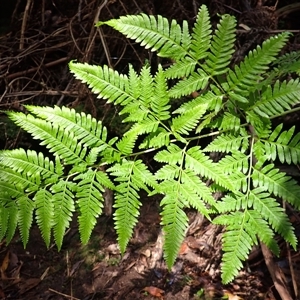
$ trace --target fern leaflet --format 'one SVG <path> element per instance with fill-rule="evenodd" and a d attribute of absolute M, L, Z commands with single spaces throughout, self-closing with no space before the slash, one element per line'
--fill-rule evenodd
<path fill-rule="evenodd" d="M 159 56 L 172 58 L 176 60 L 184 57 L 188 50 L 182 46 L 190 44 L 181 42 L 189 37 L 185 36 L 183 40 L 183 32 L 187 32 L 181 29 L 179 24 L 173 19 L 170 25 L 169 21 L 161 16 L 153 17 L 155 16 L 148 16 L 144 14 L 139 15 L 123 16 L 118 19 L 114 19 L 104 22 L 98 22 L 97 25 L 100 26 L 105 24 L 110 26 L 122 33 L 129 38 L 133 39 L 147 49 L 151 48 L 151 51 L 157 51 Z M 187 27 L 186 21 L 184 21 L 183 28 Z"/>
<path fill-rule="evenodd" d="M 269 86 L 262 92 L 261 96 L 257 102 L 253 106 L 248 109 L 253 110 L 261 116 L 266 118 L 282 114 L 285 111 L 290 109 L 294 105 L 299 102 L 300 94 L 300 83 L 298 79 L 294 80 L 278 82 L 277 80 L 274 86 Z"/>
<path fill-rule="evenodd" d="M 252 174 L 253 183 L 254 187 L 261 187 L 262 189 L 282 198 L 293 205 L 298 209 L 300 208 L 300 203 L 299 199 L 300 187 L 296 181 L 289 176 L 275 168 L 273 164 L 269 164 L 261 169 L 257 169 L 255 168 Z"/>
<path fill-rule="evenodd" d="M 60 180 L 59 182 L 51 186 L 51 191 L 53 195 L 54 214 L 53 219 L 53 224 L 54 238 L 58 249 L 60 250 L 62 246 L 63 238 L 66 230 L 69 226 L 70 222 L 72 219 L 72 214 L 75 210 L 74 197 L 74 192 L 76 189 L 76 184 L 70 181 Z"/>
<path fill-rule="evenodd" d="M 270 63 L 275 60 L 276 56 L 280 50 L 284 45 L 289 35 L 288 33 L 283 33 L 275 37 L 272 37 L 268 40 L 263 43 L 262 47 L 259 46 L 248 54 L 244 60 L 240 64 L 240 66 L 235 66 L 234 70 L 229 70 L 227 80 L 228 83 L 224 84 L 225 89 L 233 92 L 229 95 L 234 97 L 234 93 L 244 96 L 248 95 L 250 91 L 248 87 L 254 87 L 252 88 L 254 91 L 257 81 L 263 79 L 262 76 L 266 71 Z"/>
<path fill-rule="evenodd" d="M 235 31 L 236 21 L 234 17 L 227 15 L 223 15 L 212 38 L 210 50 L 212 51 L 208 55 L 204 69 L 212 76 L 223 74 L 228 72 L 227 67 L 228 67 L 233 53 L 234 53 Z"/>

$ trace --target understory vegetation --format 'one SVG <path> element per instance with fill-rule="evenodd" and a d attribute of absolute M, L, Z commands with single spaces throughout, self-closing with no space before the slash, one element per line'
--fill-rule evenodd
<path fill-rule="evenodd" d="M 25 106 L 27 113 L 7 111 L 8 117 L 49 150 L 49 157 L 40 152 L 24 149 L 4 150 L 0 152 L 0 238 L 10 242 L 18 227 L 24 246 L 28 243 L 30 229 L 34 218 L 48 247 L 52 236 L 59 250 L 62 245 L 64 235 L 75 211 L 79 212 L 78 223 L 82 243 L 87 243 L 99 216 L 103 213 L 105 188 L 114 191 L 114 218 L 120 251 L 124 253 L 138 220 L 141 205 L 140 190 L 146 191 L 150 195 L 161 195 L 161 224 L 164 235 L 164 255 L 167 266 L 172 268 L 189 224 L 185 209 L 192 207 L 212 222 L 227 228 L 223 236 L 222 281 L 229 283 L 237 275 L 253 246 L 261 241 L 278 256 L 280 249 L 276 239 L 278 234 L 296 250 L 297 240 L 293 226 L 283 207 L 286 201 L 296 209 L 300 208 L 300 186 L 293 178 L 280 171 L 279 165 L 300 163 L 300 133 L 294 127 L 286 128 L 279 118 L 299 109 L 300 97 L 300 52 L 279 55 L 289 38 L 290 33 L 282 33 L 270 38 L 254 49 L 240 62 L 233 65 L 236 36 L 236 19 L 229 15 L 222 15 L 215 29 L 212 25 L 207 7 L 202 5 L 192 29 L 184 22 L 169 21 L 164 17 L 141 14 L 126 16 L 100 23 L 96 26 L 108 25 L 169 62 L 168 66 L 159 65 L 155 75 L 147 62 L 138 73 L 130 64 L 128 74 L 121 74 L 105 65 L 101 66 L 71 61 L 68 66 L 76 78 L 87 84 L 98 97 L 120 107 L 120 115 L 129 126 L 121 138 L 109 138 L 107 126 L 88 114 L 64 107 Z M 143 159 L 147 155 L 153 155 L 157 170 L 152 172 Z"/>

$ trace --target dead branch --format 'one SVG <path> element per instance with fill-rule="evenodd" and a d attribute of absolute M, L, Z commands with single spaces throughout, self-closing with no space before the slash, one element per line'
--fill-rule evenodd
<path fill-rule="evenodd" d="M 274 262 L 272 253 L 271 252 L 265 244 L 261 242 L 260 244 L 265 261 L 267 267 L 272 278 L 275 287 L 281 298 L 281 299 L 286 300 L 293 300 L 293 299 L 290 294 L 287 286 L 286 279 L 283 273 L 280 269 L 278 265 Z"/>

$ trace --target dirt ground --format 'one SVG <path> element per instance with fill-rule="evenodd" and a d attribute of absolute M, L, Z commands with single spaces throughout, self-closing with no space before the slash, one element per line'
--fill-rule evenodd
<path fill-rule="evenodd" d="M 1 9 L 0 16 L 0 110 L 11 109 L 22 111 L 22 104 L 49 105 L 65 105 L 87 112 L 100 119 L 116 134 L 120 134 L 119 122 L 116 109 L 97 100 L 85 86 L 74 79 L 68 69 L 67 64 L 71 59 L 96 64 L 107 64 L 120 72 L 125 72 L 129 62 L 138 70 L 147 58 L 155 69 L 158 62 L 157 57 L 104 26 L 98 34 L 93 25 L 95 21 L 116 18 L 122 15 L 139 13 L 158 14 L 180 21 L 186 19 L 191 25 L 201 4 L 207 4 L 213 22 L 217 22 L 218 14 L 230 13 L 236 16 L 239 23 L 235 62 L 240 61 L 247 52 L 268 37 L 284 30 L 292 31 L 294 35 L 287 47 L 286 51 L 300 50 L 300 3 L 296 0 L 266 1 L 235 0 L 148 1 L 94 0 L 88 1 L 76 0 L 12 1 Z M 112 218 L 101 216 L 88 245 L 81 245 L 75 218 L 65 237 L 63 248 L 59 253 L 54 245 L 47 250 L 36 226 L 33 225 L 29 242 L 25 250 L 18 234 L 8 246 L 4 240 L 0 245 L 0 299 L 32 299 L 55 300 L 70 299 L 74 300 L 111 299 L 227 299 L 231 300 L 246 299 L 280 299 L 260 247 L 254 248 L 243 269 L 232 283 L 225 286 L 221 284 L 220 273 L 222 228 L 212 225 L 193 211 L 188 211 L 191 225 L 180 251 L 177 261 L 172 270 L 168 271 L 161 254 L 162 236 L 160 229 L 159 199 L 142 197 L 143 205 L 139 222 L 124 257 L 120 256 Z M 280 271 L 291 294 L 300 296 L 300 253 L 293 251 L 280 239 L 281 256 L 273 260 L 273 267 Z M 1 130 L 0 135 L 1 150 L 19 147 L 37 149 L 37 145 L 26 135 L 18 130 L 0 113 Z M 287 208 L 297 234 L 300 240 L 300 213 Z M 284 120 L 291 125 L 299 125 L 300 116 L 296 114 Z M 296 170 L 295 176 L 300 176 L 300 171 Z"/>

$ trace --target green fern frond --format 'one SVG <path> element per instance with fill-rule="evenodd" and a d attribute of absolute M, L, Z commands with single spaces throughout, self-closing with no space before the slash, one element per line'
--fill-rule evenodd
<path fill-rule="evenodd" d="M 226 100 L 224 93 L 217 87 L 212 84 L 210 86 L 211 90 L 213 93 L 213 98 L 212 96 L 209 102 L 209 110 L 212 111 L 216 114 L 220 111 L 223 106 L 223 101 L 225 97 Z"/>
<path fill-rule="evenodd" d="M 11 241 L 14 236 L 18 223 L 19 214 L 16 202 L 14 201 L 10 201 L 6 206 L 8 215 L 9 215 L 7 226 L 6 236 L 6 240 L 7 244 L 11 242 Z"/>
<path fill-rule="evenodd" d="M 165 74 L 166 78 L 171 79 L 187 77 L 194 72 L 195 68 L 197 64 L 197 61 L 192 58 L 191 58 L 188 56 L 186 56 L 172 64 L 165 72 Z"/>
<path fill-rule="evenodd" d="M 213 222 L 216 224 L 225 225 L 226 227 L 226 231 L 223 235 L 222 240 L 222 246 L 224 253 L 222 259 L 222 282 L 226 284 L 233 280 L 233 278 L 237 276 L 239 271 L 243 266 L 242 262 L 246 260 L 248 256 L 253 245 L 257 243 L 257 238 L 252 226 L 248 223 L 249 219 L 249 213 L 237 211 L 228 215 L 222 215 L 215 218 Z"/>
<path fill-rule="evenodd" d="M 98 159 L 101 153 L 101 156 L 105 154 L 102 153 L 107 149 L 108 145 L 106 144 L 105 144 L 98 147 L 93 147 L 88 153 L 85 158 L 85 161 L 88 166 L 91 166 L 95 164 Z M 85 166 L 83 169 L 83 173 L 85 170 Z M 111 149 L 112 151 L 115 149 Z"/>
<path fill-rule="evenodd" d="M 273 37 L 272 37 L 263 43 L 261 47 L 259 46 L 248 54 L 244 60 L 240 64 L 235 66 L 233 70 L 229 70 L 227 78 L 227 83 L 223 85 L 226 91 L 233 91 L 229 96 L 234 96 L 234 94 L 238 94 L 244 96 L 248 95 L 251 90 L 255 90 L 256 83 L 264 78 L 262 76 L 269 67 L 269 64 L 275 60 L 276 56 L 285 44 L 289 36 L 289 33 L 283 33 Z"/>
<path fill-rule="evenodd" d="M 225 252 L 222 259 L 222 279 L 224 283 L 230 282 L 238 273 L 238 272 L 242 267 L 242 263 L 247 257 L 253 245 L 257 244 L 257 236 L 277 255 L 279 254 L 279 247 L 274 238 L 274 233 L 270 228 L 265 220 L 261 218 L 261 215 L 255 210 L 247 210 L 243 212 L 237 211 L 228 215 L 221 215 L 214 219 L 214 224 L 221 224 L 226 226 L 226 232 L 223 236 L 223 249 Z"/>
<path fill-rule="evenodd" d="M 133 166 L 133 174 L 132 181 L 137 187 L 149 192 L 148 187 L 155 188 L 157 188 L 157 183 L 155 178 L 152 173 L 148 170 L 148 167 L 140 160 L 136 160 Z"/>
<path fill-rule="evenodd" d="M 139 196 L 134 186 L 129 182 L 123 182 L 116 186 L 117 193 L 115 197 L 115 202 L 114 207 L 116 210 L 114 214 L 115 226 L 118 236 L 118 243 L 120 247 L 121 252 L 124 253 L 126 249 L 128 242 L 132 235 L 134 226 L 137 224 L 137 218 L 139 215 L 139 210 L 141 206 L 141 202 L 138 200 Z"/>
<path fill-rule="evenodd" d="M 196 21 L 194 25 L 192 35 L 192 39 L 188 41 L 190 42 L 190 47 L 185 47 L 190 49 L 189 56 L 185 56 L 180 59 L 178 59 L 166 70 L 165 74 L 166 78 L 173 79 L 178 78 L 187 77 L 194 72 L 196 66 L 199 60 L 204 59 L 208 54 L 208 50 L 210 46 L 211 34 L 211 25 L 208 11 L 206 6 L 202 5 L 199 10 Z M 188 34 L 182 36 L 190 36 Z"/>
<path fill-rule="evenodd" d="M 52 202 L 52 197 L 53 197 L 51 193 L 45 189 L 40 189 L 35 195 L 33 200 L 34 200 L 36 208 L 35 212 L 36 216 L 36 220 L 40 230 L 43 238 L 46 244 L 47 248 L 50 246 L 51 232 L 52 226 L 53 228 L 54 207 L 53 200 Z"/>
<path fill-rule="evenodd" d="M 183 149 L 174 144 L 170 144 L 167 148 L 166 150 L 162 150 L 157 153 L 154 158 L 157 162 L 161 162 L 171 164 L 169 165 L 173 165 L 180 164 L 182 160 L 183 154 Z"/>
<path fill-rule="evenodd" d="M 33 192 L 38 190 L 39 188 L 40 182 L 37 182 L 39 178 L 39 176 L 35 177 L 36 176 L 29 176 L 28 177 L 26 173 L 20 173 L 15 171 L 8 167 L 5 167 L 0 165 L 0 177 L 1 181 L 6 182 L 13 183 L 17 191 Z M 14 197 L 16 195 L 12 194 L 10 194 Z"/>
<path fill-rule="evenodd" d="M 194 60 L 198 61 L 207 57 L 208 53 L 208 49 L 210 48 L 211 38 L 211 32 L 212 34 L 210 19 L 208 10 L 206 6 L 202 5 L 199 10 L 196 20 L 196 21 L 193 27 L 192 37 L 190 49 L 191 49 L 191 54 Z"/>
<path fill-rule="evenodd" d="M 130 89 L 132 96 L 135 98 L 133 99 L 138 99 L 142 94 L 143 91 L 141 86 L 140 77 L 131 64 L 129 64 L 128 81 L 129 79 L 129 91 Z M 142 67 L 142 71 L 144 68 L 148 68 L 150 67 L 146 64 Z"/>
<path fill-rule="evenodd" d="M 208 92 L 197 97 L 196 98 L 182 104 L 179 108 L 174 111 L 173 110 L 173 114 L 182 114 L 193 110 L 194 111 L 195 111 L 199 109 L 201 110 L 206 109 L 209 107 L 210 107 L 211 102 L 213 102 L 216 96 L 210 91 L 208 91 Z"/>
<path fill-rule="evenodd" d="M 2 241 L 7 231 L 8 227 L 9 213 L 7 208 L 6 207 L 7 202 L 10 200 L 10 196 L 9 198 L 8 195 L 1 194 L 0 199 L 0 221 L 1 219 L 0 226 L 0 240 Z"/>
<path fill-rule="evenodd" d="M 185 112 L 179 116 L 178 117 L 174 117 L 172 121 L 171 128 L 172 132 L 175 133 L 179 134 L 188 135 L 190 131 L 194 130 L 198 124 L 200 119 L 205 113 L 207 109 L 207 105 L 200 105 L 197 110 L 190 110 Z"/>
<path fill-rule="evenodd" d="M 150 107 L 151 103 L 151 97 L 153 96 L 154 92 L 154 84 L 153 77 L 151 74 L 151 70 L 149 65 L 146 65 L 142 67 L 139 78 L 140 83 L 141 91 L 139 99 L 139 105 L 144 107 L 144 109 L 148 109 Z"/>
<path fill-rule="evenodd" d="M 166 78 L 161 66 L 159 66 L 158 71 L 153 79 L 149 67 L 143 67 L 140 77 L 133 73 L 134 78 L 139 82 L 139 87 L 142 91 L 142 93 L 138 92 L 135 96 L 139 95 L 137 100 L 134 101 L 125 106 L 120 113 L 119 115 L 128 114 L 128 118 L 125 118 L 123 122 L 140 122 L 147 118 L 150 115 L 157 120 L 163 121 L 170 118 L 169 108 L 170 109 L 169 101 L 170 101 L 167 90 L 167 83 Z"/>
<path fill-rule="evenodd" d="M 292 127 L 287 131 L 281 131 L 283 124 L 279 124 L 275 129 L 268 139 L 264 140 L 259 140 L 264 144 L 265 156 L 268 160 L 272 160 L 274 161 L 278 158 L 281 163 L 296 164 L 300 161 L 300 133 L 298 133 L 293 137 L 294 132 L 296 127 Z"/>
<path fill-rule="evenodd" d="M 0 240 L 2 240 L 5 236 L 7 244 L 11 241 L 15 233 L 18 223 L 18 217 L 19 215 L 18 210 L 17 203 L 15 199 L 20 199 L 25 196 L 22 186 L 19 186 L 19 190 L 12 184 L 8 181 L 0 180 Z M 1 169 L 0 172 L 1 174 Z"/>
<path fill-rule="evenodd" d="M 218 163 L 219 168 L 223 169 L 224 173 L 229 174 L 233 172 L 240 171 L 245 174 L 248 172 L 249 168 L 249 156 L 239 151 L 232 151 L 231 155 L 227 155 L 221 159 Z"/>
<path fill-rule="evenodd" d="M 155 91 L 152 95 L 152 98 L 150 95 L 149 99 L 151 99 L 151 107 L 155 117 L 156 118 L 161 121 L 168 120 L 170 117 L 170 113 L 169 111 L 171 107 L 169 104 L 170 100 L 168 93 L 168 90 L 166 78 L 162 68 L 159 64 L 157 75 L 156 73 L 155 80 Z"/>
<path fill-rule="evenodd" d="M 255 130 L 256 135 L 260 138 L 268 138 L 271 132 L 271 120 L 268 118 L 263 117 L 257 114 L 253 111 L 247 111 L 246 114 L 246 119 L 249 124 L 252 125 Z"/>
<path fill-rule="evenodd" d="M 190 76 L 181 80 L 174 86 L 169 90 L 169 97 L 174 98 L 178 98 L 192 94 L 193 92 L 203 90 L 207 85 L 210 78 L 210 76 L 205 72 L 202 69 L 198 68 L 197 71 L 193 72 Z"/>
<path fill-rule="evenodd" d="M 167 164 L 160 168 L 155 174 L 155 178 L 158 180 L 165 180 L 178 179 L 180 175 L 181 170 L 182 169 L 177 166 L 173 165 L 169 165 Z M 163 194 L 165 192 L 161 184 L 158 188 L 159 192 Z"/>
<path fill-rule="evenodd" d="M 216 107 L 216 111 L 205 115 L 200 121 L 198 127 L 196 129 L 196 133 L 200 133 L 204 128 L 209 128 L 211 125 L 213 121 L 213 120 L 216 116 L 218 111 L 217 110 L 219 110 L 220 106 L 219 106 L 217 107 Z M 216 102 L 219 100 L 221 101 L 220 97 Z M 221 103 L 219 101 L 219 103 L 217 105 Z"/>
<path fill-rule="evenodd" d="M 249 196 L 250 201 L 253 203 L 253 209 L 262 216 L 260 218 L 267 220 L 269 224 L 271 224 L 272 228 L 282 236 L 286 241 L 292 245 L 294 249 L 296 249 L 297 241 L 297 237 L 295 236 L 294 229 L 292 225 L 289 220 L 287 215 L 276 199 L 272 198 L 269 193 L 263 192 L 264 188 L 256 188 L 258 189 L 251 190 Z"/>
<path fill-rule="evenodd" d="M 197 174 L 191 170 L 184 169 L 181 173 L 181 178 L 182 188 L 181 193 L 188 203 L 189 205 L 198 210 L 201 214 L 205 215 L 210 220 L 209 212 L 208 208 L 205 206 L 204 202 L 209 204 L 212 208 L 216 206 L 216 201 L 212 195 L 212 190 L 201 180 Z"/>
<path fill-rule="evenodd" d="M 207 58 L 205 62 L 204 69 L 212 76 L 214 76 L 222 74 L 227 73 L 228 69 L 232 56 L 234 52 L 234 45 L 236 37 L 235 33 L 236 31 L 236 20 L 233 16 L 227 15 L 222 15 L 221 19 L 213 36 L 210 47 L 210 51 Z"/>
<path fill-rule="evenodd" d="M 103 173 L 99 171 L 88 170 L 87 172 L 79 174 L 75 179 L 77 181 L 79 180 L 77 187 L 76 198 L 77 203 L 79 207 L 80 214 L 78 218 L 79 223 L 79 227 L 80 237 L 83 244 L 87 243 L 90 237 L 92 231 L 97 221 L 97 217 L 102 213 L 103 203 L 104 201 L 103 196 L 104 188 L 98 180 L 100 176 L 97 176 L 97 173 Z"/>
<path fill-rule="evenodd" d="M 221 169 L 219 169 L 217 164 L 212 162 L 209 157 L 204 154 L 198 146 L 189 149 L 186 154 L 186 168 L 193 170 L 198 174 L 214 181 L 221 186 L 226 188 L 229 190 L 236 190 L 236 186 L 227 178 Z"/>
<path fill-rule="evenodd" d="M 70 222 L 72 219 L 72 214 L 75 210 L 74 197 L 74 193 L 76 190 L 76 185 L 74 182 L 68 181 L 61 179 L 59 182 L 51 186 L 52 197 L 52 201 L 54 206 L 53 227 L 53 233 L 54 237 L 58 250 L 60 250 L 62 246 L 63 238 L 66 230 L 69 226 Z"/>
<path fill-rule="evenodd" d="M 102 153 L 101 153 L 103 157 L 102 160 L 104 162 L 107 164 L 115 163 L 116 162 L 120 162 L 122 153 L 119 151 L 112 148 L 108 148 Z M 118 138 L 114 139 L 117 140 L 117 139 Z"/>
<path fill-rule="evenodd" d="M 135 125 L 138 127 L 136 131 L 134 127 L 133 130 L 126 132 L 126 136 L 125 134 L 122 139 L 118 141 L 116 145 L 118 150 L 123 154 L 126 155 L 132 154 L 133 150 L 134 147 L 139 134 L 140 128 L 139 124 Z"/>
<path fill-rule="evenodd" d="M 68 135 L 65 133 L 65 129 L 56 124 L 52 124 L 46 121 L 35 117 L 31 115 L 26 115 L 22 113 L 8 112 L 8 116 L 18 125 L 32 135 L 34 139 L 39 139 L 43 141 L 39 145 L 45 145 L 49 150 L 59 156 L 67 164 L 73 164 L 75 165 L 80 163 L 84 165 L 85 164 L 84 159 L 87 150 L 77 139 L 71 130 Z"/>
<path fill-rule="evenodd" d="M 262 218 L 260 214 L 260 213 L 255 210 L 248 210 L 247 212 L 249 216 L 248 222 L 261 241 L 268 246 L 268 247 L 274 254 L 278 256 L 280 252 L 279 246 L 275 239 L 274 238 L 274 233 L 270 227 L 269 226 L 268 222 L 263 219 Z"/>
<path fill-rule="evenodd" d="M 69 64 L 69 68 L 76 78 L 87 84 L 95 94 L 97 94 L 99 98 L 108 99 L 108 103 L 112 102 L 116 104 L 125 105 L 135 100 L 129 92 L 128 76 L 120 74 L 118 72 L 111 69 L 105 65 L 102 67 L 100 66 L 84 64 L 71 61 Z"/>
<path fill-rule="evenodd" d="M 148 186 L 152 187 L 157 185 L 153 175 L 148 170 L 145 164 L 141 160 L 133 161 L 128 161 L 124 159 L 121 163 L 118 163 L 106 170 L 113 176 L 116 177 L 119 183 L 116 187 L 115 206 L 116 210 L 114 214 L 115 226 L 118 236 L 118 242 L 122 253 L 124 253 L 127 245 L 133 233 L 133 229 L 137 222 L 137 218 L 140 214 L 139 209 L 141 205 L 138 192 L 141 189 L 148 191 Z"/>
<path fill-rule="evenodd" d="M 251 107 L 248 109 L 253 111 L 263 117 L 267 118 L 273 116 L 279 115 L 283 113 L 288 110 L 290 110 L 292 106 L 300 102 L 299 97 L 300 99 L 300 83 L 298 79 L 294 80 L 286 81 L 281 82 L 277 80 L 274 86 L 268 86 L 261 94 L 258 101 Z"/>
<path fill-rule="evenodd" d="M 169 193 L 169 188 L 173 194 L 173 188 L 169 181 L 176 182 L 176 186 L 177 191 L 180 195 L 180 200 L 187 207 L 191 206 L 197 209 L 200 213 L 204 215 L 210 220 L 209 211 L 205 204 L 206 203 L 213 207 L 215 206 L 215 200 L 212 195 L 212 192 L 209 187 L 204 184 L 200 179 L 198 175 L 192 170 L 188 169 L 183 169 L 183 166 L 177 160 L 177 165 L 175 165 L 173 160 L 171 160 L 172 165 L 165 165 L 158 170 L 155 175 L 156 179 L 162 181 L 157 188 L 157 191 L 165 195 Z M 173 151 L 169 149 L 170 153 L 163 149 L 162 153 L 158 153 L 158 158 L 154 158 L 158 160 L 167 152 L 167 156 Z M 184 153 L 182 150 L 181 156 L 183 157 Z M 166 159 L 169 160 L 170 156 Z"/>
<path fill-rule="evenodd" d="M 244 209 L 247 207 L 247 203 L 246 198 L 244 194 L 240 192 L 236 192 L 235 194 L 228 194 L 221 198 L 220 201 L 217 202 L 217 209 L 219 213 L 224 213 L 236 211 L 243 209 Z"/>
<path fill-rule="evenodd" d="M 189 26 L 188 22 L 184 21 L 182 23 L 182 32 L 181 41 L 181 45 L 183 49 L 190 49 L 191 43 L 191 37 L 189 31 Z"/>
<path fill-rule="evenodd" d="M 64 172 L 61 172 L 57 174 L 54 163 L 48 157 L 44 157 L 43 153 L 38 153 L 34 151 L 30 150 L 25 151 L 24 149 L 14 149 L 16 150 L 2 151 L 0 154 L 0 163 L 4 166 L 10 168 L 18 173 L 25 173 L 28 178 L 37 176 L 45 180 L 45 183 L 55 183 L 58 179 Z"/>
<path fill-rule="evenodd" d="M 6 194 L 7 197 L 4 196 L 4 194 L 1 194 L 0 199 L 0 218 L 1 222 L 0 223 L 0 240 L 2 240 L 5 236 L 7 245 L 12 239 L 15 233 L 18 223 L 18 210 L 17 206 L 16 201 L 11 201 L 10 197 Z"/>
<path fill-rule="evenodd" d="M 7 181 L 3 180 L 3 177 L 0 177 L 1 181 L 0 182 L 0 197 L 3 197 L 4 201 L 5 204 L 7 199 L 8 199 L 21 197 L 24 193 L 24 190 L 23 185 L 19 184 L 20 185 L 16 185 L 9 180 L 9 177 Z M 0 176 L 2 175 L 1 172 L 4 171 L 0 169 Z M 4 175 L 5 177 L 5 172 Z"/>
<path fill-rule="evenodd" d="M 123 16 L 118 19 L 114 19 L 104 22 L 98 22 L 95 26 L 100 26 L 105 24 L 112 27 L 126 36 L 126 37 L 134 40 L 146 49 L 151 49 L 151 51 L 156 51 L 158 56 L 172 58 L 176 60 L 184 57 L 187 53 L 187 46 L 190 44 L 185 40 L 190 39 L 187 35 L 186 30 L 182 29 L 178 23 L 174 20 L 172 20 L 171 25 L 167 19 L 159 15 L 157 17 L 142 14 L 138 15 L 133 15 Z M 187 22 L 183 21 L 183 28 L 187 28 Z"/>
<path fill-rule="evenodd" d="M 174 187 L 166 189 L 166 194 L 161 203 L 162 210 L 161 215 L 161 224 L 163 225 L 164 241 L 164 255 L 167 265 L 169 269 L 173 266 L 179 251 L 181 244 L 184 240 L 185 232 L 188 227 L 188 218 L 186 214 L 183 209 L 185 205 L 184 204 L 180 196 L 181 194 L 176 188 L 180 186 L 177 181 L 173 180 L 167 183 L 167 187 Z"/>
<path fill-rule="evenodd" d="M 71 61 L 69 67 L 75 77 L 86 83 L 98 97 L 121 107 L 119 113 L 127 124 L 122 131 L 122 138 L 107 139 L 107 130 L 102 124 L 90 115 L 67 108 L 26 106 L 28 114 L 11 112 L 7 113 L 10 119 L 38 140 L 53 154 L 53 160 L 35 151 L 21 149 L 0 151 L 0 237 L 10 241 L 18 227 L 25 247 L 34 215 L 45 243 L 49 248 L 52 232 L 57 248 L 61 249 L 65 232 L 70 225 L 76 207 L 79 213 L 78 222 L 81 241 L 87 243 L 103 207 L 103 193 L 106 187 L 115 191 L 114 219 L 120 250 L 124 253 L 138 221 L 141 206 L 140 191 L 146 191 L 149 196 L 161 194 L 161 223 L 165 241 L 163 248 L 167 265 L 170 269 L 174 263 L 188 227 L 188 217 L 184 209 L 192 207 L 211 221 L 211 215 L 217 215 L 213 223 L 225 226 L 226 231 L 223 236 L 222 278 L 224 283 L 231 281 L 238 273 L 253 246 L 261 240 L 278 256 L 279 246 L 274 238 L 275 234 L 279 234 L 296 249 L 297 238 L 288 216 L 280 204 L 282 200 L 300 209 L 300 187 L 297 181 L 276 169 L 270 161 L 285 164 L 300 164 L 300 133 L 296 133 L 295 127 L 284 129 L 282 123 L 274 129 L 274 118 L 299 110 L 295 105 L 300 103 L 300 81 L 293 76 L 300 73 L 300 52 L 276 58 L 290 36 L 286 32 L 270 38 L 248 54 L 242 62 L 232 67 L 236 22 L 234 17 L 223 15 L 213 32 L 207 7 L 202 5 L 190 32 L 187 20 L 179 25 L 175 20 L 169 21 L 161 16 L 148 16 L 144 14 L 123 17 L 96 24 L 111 26 L 151 51 L 157 51 L 159 56 L 168 58 L 172 65 L 165 70 L 160 64 L 155 75 L 148 62 L 137 73 L 130 64 L 128 74 L 124 75 L 105 66 L 94 66 Z M 149 151 L 153 153 L 158 169 L 153 175 L 139 156 L 148 157 Z M 222 157 L 215 162 L 210 158 L 214 152 L 223 152 Z M 115 186 L 110 177 L 114 178 Z"/>
<path fill-rule="evenodd" d="M 235 132 L 241 131 L 241 121 L 239 117 L 235 114 L 228 112 L 224 112 L 223 116 L 219 117 L 215 122 L 215 128 L 218 128 L 218 130 L 234 131 Z"/>
<path fill-rule="evenodd" d="M 285 53 L 285 54 L 280 56 L 277 60 L 274 61 L 273 65 L 275 65 L 275 72 L 277 76 L 280 76 L 296 72 L 299 76 L 300 74 L 300 51 L 294 51 L 289 53 Z"/>
<path fill-rule="evenodd" d="M 249 138 L 248 136 L 229 134 L 221 134 L 214 139 L 204 150 L 206 152 L 223 152 L 227 153 L 240 150 L 243 153 L 248 149 L 249 145 Z"/>
<path fill-rule="evenodd" d="M 267 159 L 265 155 L 265 149 L 263 143 L 259 140 L 255 142 L 253 148 L 252 147 L 253 154 L 256 160 L 256 164 L 255 165 L 258 170 L 260 168 L 266 163 Z"/>
<path fill-rule="evenodd" d="M 119 115 L 129 114 L 128 115 L 125 119 L 124 117 L 123 123 L 126 123 L 139 122 L 146 118 L 149 112 L 148 108 L 144 109 L 142 108 L 140 103 L 135 101 L 136 102 L 132 102 L 125 106 L 119 113 Z"/>
<path fill-rule="evenodd" d="M 55 106 L 54 108 L 50 107 L 43 107 L 31 106 L 27 105 L 26 107 L 30 112 L 39 117 L 52 123 L 55 123 L 62 127 L 67 131 L 72 131 L 78 140 L 84 145 L 90 147 L 96 147 L 101 145 L 106 142 L 107 136 L 107 129 L 103 126 L 101 121 L 98 121 L 89 114 L 88 115 L 83 112 L 79 113 L 72 109 L 65 107 L 61 107 Z"/>
<path fill-rule="evenodd" d="M 168 146 L 170 144 L 170 140 L 171 132 L 170 132 L 163 128 L 158 127 L 156 131 L 149 134 L 139 146 L 140 149 L 151 148 L 160 148 L 164 146 Z"/>
<path fill-rule="evenodd" d="M 289 176 L 284 173 L 279 171 L 279 169 L 274 168 L 274 164 L 269 164 L 261 169 L 257 169 L 256 165 L 252 174 L 253 186 L 262 188 L 263 190 L 273 194 L 280 197 L 284 200 L 290 203 L 299 210 L 300 204 L 299 198 L 300 192 L 300 187 L 297 182 Z"/>
<path fill-rule="evenodd" d="M 24 248 L 25 248 L 29 239 L 29 231 L 31 227 L 33 220 L 33 213 L 35 206 L 35 205 L 34 201 L 27 196 L 24 195 L 16 200 L 17 205 L 18 209 L 18 226 Z"/>

